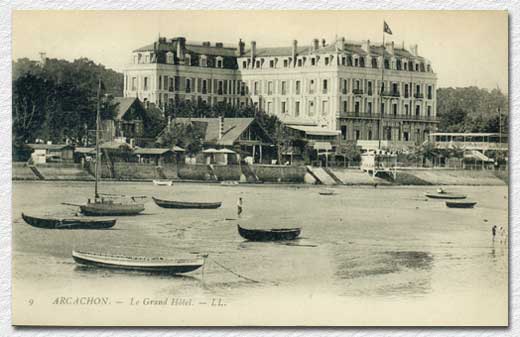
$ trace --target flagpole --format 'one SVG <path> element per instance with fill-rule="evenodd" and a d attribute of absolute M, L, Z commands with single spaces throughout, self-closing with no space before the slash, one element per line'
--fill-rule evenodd
<path fill-rule="evenodd" d="M 384 56 L 385 52 L 385 26 L 383 26 L 382 51 L 382 74 L 381 78 L 380 99 L 380 105 L 379 132 L 379 142 L 378 149 L 381 150 L 381 142 L 383 134 L 382 126 L 383 110 L 383 96 L 384 76 L 385 60 Z"/>

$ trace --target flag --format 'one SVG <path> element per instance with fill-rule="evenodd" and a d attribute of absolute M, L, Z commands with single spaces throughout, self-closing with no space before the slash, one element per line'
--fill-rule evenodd
<path fill-rule="evenodd" d="M 392 32 L 389 26 L 386 22 L 385 20 L 384 22 L 384 32 L 388 34 L 392 35 Z"/>

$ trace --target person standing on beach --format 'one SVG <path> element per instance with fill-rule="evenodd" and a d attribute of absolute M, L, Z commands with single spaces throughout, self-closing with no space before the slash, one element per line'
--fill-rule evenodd
<path fill-rule="evenodd" d="M 238 201 L 237 202 L 237 213 L 238 217 L 241 217 L 241 214 L 243 210 L 243 204 L 242 197 L 239 197 Z"/>
<path fill-rule="evenodd" d="M 496 230 L 497 226 L 495 225 L 493 225 L 492 230 L 492 235 L 493 241 L 495 240 L 496 232 Z"/>

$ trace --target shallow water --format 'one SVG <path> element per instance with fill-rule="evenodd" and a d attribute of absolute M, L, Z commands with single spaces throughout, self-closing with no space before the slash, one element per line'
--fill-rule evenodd
<path fill-rule="evenodd" d="M 200 298 L 223 296 L 229 301 L 265 294 L 274 298 L 279 294 L 293 293 L 308 296 L 322 294 L 353 299 L 386 298 L 412 299 L 465 293 L 474 294 L 507 295 L 508 266 L 506 245 L 492 240 L 490 227 L 494 224 L 507 226 L 507 187 L 447 187 L 448 191 L 464 193 L 479 204 L 473 209 L 447 209 L 443 201 L 425 199 L 424 192 L 434 191 L 434 187 L 336 187 L 334 196 L 319 195 L 320 187 L 296 185 L 231 186 L 179 183 L 172 187 L 161 187 L 148 183 L 102 183 L 102 192 L 154 196 L 165 199 L 207 201 L 223 201 L 222 208 L 214 210 L 180 210 L 159 208 L 148 197 L 144 214 L 133 217 L 119 217 L 113 230 L 48 230 L 29 227 L 21 218 L 21 211 L 35 215 L 72 215 L 78 210 L 74 207 L 61 205 L 60 202 L 81 203 L 94 192 L 92 184 L 81 182 L 13 182 L 13 280 L 34 290 L 59 291 L 93 288 L 124 293 L 138 292 L 151 296 L 194 296 Z M 204 269 L 177 277 L 81 268 L 75 265 L 70 255 L 73 249 L 127 255 L 186 257 L 204 253 L 210 254 Z M 303 229 L 300 239 L 291 244 L 246 242 L 237 234 L 237 222 L 243 226 L 264 228 L 297 226 Z M 244 199 L 244 214 L 237 220 L 236 203 L 239 196 Z M 220 265 L 230 269 L 244 278 L 223 269 Z"/>

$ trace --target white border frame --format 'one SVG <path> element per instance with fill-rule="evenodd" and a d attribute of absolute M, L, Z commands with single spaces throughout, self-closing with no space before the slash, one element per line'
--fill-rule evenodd
<path fill-rule="evenodd" d="M 403 336 L 441 337 L 472 336 L 520 336 L 520 307 L 518 303 L 520 292 L 520 276 L 517 269 L 520 263 L 520 247 L 514 244 L 520 232 L 516 227 L 519 217 L 517 206 L 518 186 L 514 173 L 520 164 L 518 149 L 519 139 L 515 134 L 520 131 L 520 117 L 514 117 L 520 102 L 519 86 L 516 80 L 520 67 L 520 25 L 514 22 L 516 15 L 520 15 L 520 2 L 494 0 L 443 0 L 389 0 L 385 2 L 378 0 L 360 0 L 348 3 L 343 0 L 250 0 L 246 1 L 232 0 L 182 0 L 176 1 L 156 0 L 150 4 L 145 1 L 125 0 L 74 0 L 62 1 L 54 0 L 10 1 L 0 0 L 0 72 L 0 175 L 1 179 L 0 200 L 0 336 L 25 336 L 56 337 L 85 336 L 108 337 L 116 336 L 127 337 L 144 336 L 148 337 L 171 336 L 209 337 L 218 336 L 260 336 L 264 337 L 279 336 L 317 337 L 328 336 L 369 336 L 374 337 Z M 133 9 L 137 10 L 146 9 L 297 9 L 317 10 L 332 9 L 424 9 L 441 10 L 446 9 L 509 10 L 510 41 L 509 86 L 511 119 L 510 156 L 510 232 L 510 328 L 504 328 L 260 328 L 48 328 L 15 328 L 11 326 L 11 113 L 11 13 L 12 9 Z"/>

